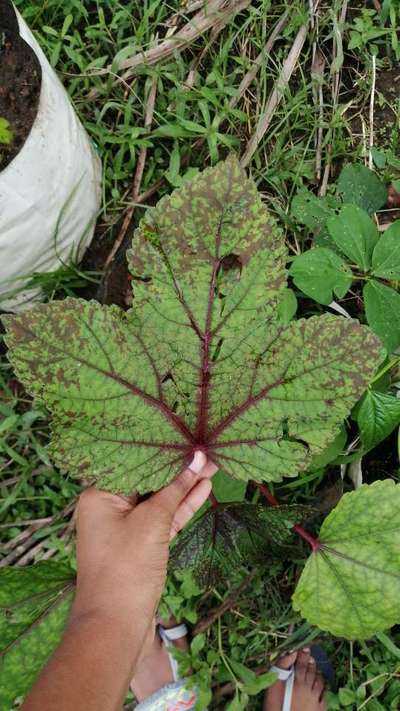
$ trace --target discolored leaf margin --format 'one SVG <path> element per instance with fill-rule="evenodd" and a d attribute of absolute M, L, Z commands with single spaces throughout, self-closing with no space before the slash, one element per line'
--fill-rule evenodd
<path fill-rule="evenodd" d="M 211 585 L 221 580 L 227 580 L 242 565 L 264 564 L 271 559 L 287 556 L 293 553 L 289 546 L 291 539 L 293 524 L 302 522 L 314 512 L 310 507 L 299 505 L 285 505 L 268 508 L 260 504 L 242 503 L 215 504 L 207 510 L 191 525 L 181 532 L 172 549 L 170 559 L 170 570 L 178 570 L 191 568 L 196 579 L 202 584 Z"/>
<path fill-rule="evenodd" d="M 11 361 L 24 386 L 53 412 L 51 454 L 56 464 L 111 491 L 123 493 L 152 491 L 168 483 L 191 458 L 196 447 L 202 449 L 229 475 L 242 480 L 279 481 L 307 468 L 313 457 L 325 449 L 354 404 L 362 394 L 382 355 L 379 340 L 357 322 L 329 315 L 283 324 L 276 310 L 286 286 L 284 242 L 251 180 L 247 178 L 234 156 L 200 174 L 147 211 L 135 235 L 129 261 L 134 281 L 134 306 L 129 312 L 73 298 L 40 306 L 28 312 L 4 318 Z"/>
<path fill-rule="evenodd" d="M 391 480 L 381 480 L 369 485 L 364 484 L 355 491 L 345 494 L 336 507 L 325 520 L 321 528 L 319 540 L 321 547 L 309 557 L 293 596 L 293 606 L 311 623 L 337 636 L 349 639 L 366 639 L 400 621 L 400 486 Z"/>
<path fill-rule="evenodd" d="M 68 565 L 46 561 L 22 568 L 5 568 L 0 571 L 0 709 L 10 709 L 17 698 L 26 694 L 60 640 L 67 620 L 75 585 L 75 574 Z"/>

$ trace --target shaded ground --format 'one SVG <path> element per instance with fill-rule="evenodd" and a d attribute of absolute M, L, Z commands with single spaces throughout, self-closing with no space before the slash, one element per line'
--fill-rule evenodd
<path fill-rule="evenodd" d="M 41 83 L 41 66 L 32 49 L 20 38 L 17 19 L 11 4 L 8 0 L 2 0 L 0 8 L 0 117 L 8 121 L 13 137 L 9 145 L 0 144 L 0 171 L 4 169 L 20 151 L 29 134 L 38 111 Z"/>

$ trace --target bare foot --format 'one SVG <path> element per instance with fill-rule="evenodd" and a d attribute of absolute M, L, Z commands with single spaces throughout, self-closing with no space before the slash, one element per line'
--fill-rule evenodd
<path fill-rule="evenodd" d="M 283 669 L 289 669 L 294 663 L 295 667 L 295 676 L 291 711 L 326 711 L 326 705 L 323 698 L 325 683 L 323 677 L 317 670 L 315 661 L 310 654 L 310 649 L 306 648 L 301 651 L 283 657 L 276 665 Z M 263 711 L 282 711 L 286 682 L 278 680 L 267 690 L 264 701 Z"/>
<path fill-rule="evenodd" d="M 173 682 L 173 675 L 169 658 L 165 646 L 161 640 L 156 627 L 153 640 L 146 648 L 144 655 L 139 659 L 133 679 L 131 680 L 130 687 L 136 698 L 140 702 L 147 698 L 167 684 Z M 186 636 L 182 638 L 172 642 L 172 644 L 183 651 L 189 651 L 189 645 Z M 171 628 L 177 625 L 175 618 L 171 618 L 167 621 L 162 621 L 163 628 Z"/>

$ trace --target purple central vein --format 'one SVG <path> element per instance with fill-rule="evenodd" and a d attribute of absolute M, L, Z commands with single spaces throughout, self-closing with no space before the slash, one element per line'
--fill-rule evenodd
<path fill-rule="evenodd" d="M 229 415 L 216 426 L 209 436 L 209 440 L 213 442 L 222 432 L 247 410 L 265 397 L 269 391 L 276 387 L 285 383 L 284 378 L 279 378 L 274 382 L 262 389 L 257 395 L 250 397 L 240 405 L 233 410 L 230 415 Z"/>
<path fill-rule="evenodd" d="M 210 371 L 210 349 L 212 338 L 211 329 L 217 272 L 220 264 L 219 260 L 217 257 L 214 261 L 209 287 L 208 300 L 204 334 L 201 347 L 202 351 L 201 358 L 200 387 L 200 394 L 198 410 L 198 416 L 196 428 L 196 440 L 202 442 L 205 438 L 207 425 L 209 405 L 209 396 L 211 372 Z"/>

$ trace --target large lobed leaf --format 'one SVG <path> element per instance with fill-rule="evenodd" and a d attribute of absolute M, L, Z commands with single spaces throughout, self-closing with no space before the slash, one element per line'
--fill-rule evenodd
<path fill-rule="evenodd" d="M 194 576 L 203 584 L 210 584 L 229 578 L 242 565 L 264 564 L 271 559 L 287 554 L 293 525 L 300 522 L 314 512 L 309 507 L 298 505 L 280 506 L 268 508 L 261 504 L 241 503 L 217 504 L 207 509 L 200 517 L 180 534 L 171 552 L 170 567 L 174 570 L 192 568 Z"/>
<path fill-rule="evenodd" d="M 200 447 L 228 474 L 239 479 L 280 481 L 284 476 L 295 476 L 336 436 L 340 424 L 364 390 L 381 356 L 380 341 L 358 322 L 328 315 L 285 324 L 280 320 L 278 306 L 286 289 L 284 239 L 274 224 L 253 183 L 245 175 L 234 156 L 204 172 L 148 210 L 136 232 L 129 260 L 134 282 L 134 305 L 127 314 L 114 307 L 102 307 L 98 303 L 72 299 L 39 306 L 31 311 L 5 318 L 10 358 L 20 378 L 30 392 L 53 412 L 51 453 L 55 462 L 77 476 L 89 478 L 108 490 L 122 492 L 155 490 L 170 481 Z"/>
<path fill-rule="evenodd" d="M 5 711 L 11 708 L 17 698 L 26 694 L 40 672 L 48 658 L 60 641 L 71 605 L 74 587 L 74 573 L 67 565 L 47 561 L 23 568 L 5 568 L 0 571 L 0 708 Z"/>
<path fill-rule="evenodd" d="M 320 533 L 321 548 L 310 556 L 303 571 L 293 597 L 293 606 L 311 623 L 333 634 L 350 639 L 365 639 L 398 622 L 400 618 L 400 487 L 391 480 L 382 480 L 369 485 L 363 485 L 355 491 L 344 495 L 337 506 L 324 521 Z"/>

